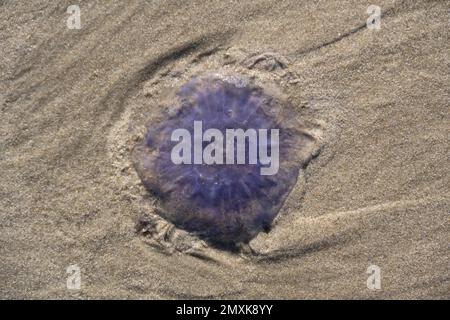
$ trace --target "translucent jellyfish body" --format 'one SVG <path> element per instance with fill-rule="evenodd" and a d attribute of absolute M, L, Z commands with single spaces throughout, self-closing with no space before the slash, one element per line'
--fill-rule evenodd
<path fill-rule="evenodd" d="M 291 108 L 279 97 L 269 93 L 265 89 L 246 80 L 237 82 L 218 75 L 208 75 L 201 77 L 195 77 L 181 87 L 169 101 L 169 113 L 157 121 L 149 124 L 146 136 L 134 149 L 132 156 L 134 165 L 145 187 L 158 199 L 159 214 L 175 225 L 210 241 L 218 243 L 235 243 L 248 242 L 260 232 L 269 230 L 284 201 L 296 183 L 299 171 L 304 162 L 300 156 L 302 147 L 308 138 L 301 130 L 301 126 Z M 233 149 L 227 149 L 227 129 L 248 133 L 256 133 L 258 144 L 247 135 L 244 140 L 245 154 L 238 162 L 238 154 L 237 138 L 231 142 L 236 144 Z M 259 157 L 261 148 L 265 148 L 266 156 L 274 156 L 274 147 L 278 147 L 278 166 L 275 174 L 262 174 L 262 169 L 269 167 L 268 163 Z M 180 136 L 174 134 L 178 128 L 189 134 L 185 146 L 193 149 L 187 156 L 185 148 L 178 156 L 182 156 L 186 161 L 174 161 L 174 147 L 179 151 Z M 206 151 L 211 152 L 211 143 L 216 143 L 214 147 L 223 147 L 223 161 L 206 161 Z M 217 136 L 204 137 L 208 129 L 215 129 L 215 133 L 222 132 L 222 140 Z M 195 124 L 201 123 L 202 137 L 196 140 Z M 226 150 L 234 152 L 235 163 L 227 162 Z M 256 161 L 250 158 L 252 147 L 256 154 Z M 198 155 L 205 159 L 194 159 L 196 146 Z M 217 157 L 218 148 L 211 154 Z M 278 131 L 278 140 L 272 139 Z M 267 132 L 267 137 L 260 133 Z"/>

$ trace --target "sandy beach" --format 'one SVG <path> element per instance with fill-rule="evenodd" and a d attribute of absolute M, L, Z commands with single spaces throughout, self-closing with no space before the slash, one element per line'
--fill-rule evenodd
<path fill-rule="evenodd" d="M 352 0 L 339 1 L 311 0 L 199 1 L 163 0 L 100 1 L 44 0 L 22 1 L 2 0 L 0 6 L 0 299 L 450 299 L 450 86 L 450 18 L 448 1 Z M 149 121 L 158 121 L 172 92 L 194 76 L 206 73 L 243 74 L 265 83 L 274 83 L 294 108 L 292 117 L 303 122 L 313 140 L 298 161 L 308 160 L 267 234 L 263 232 L 237 250 L 222 250 L 168 222 L 158 214 L 158 201 L 142 184 L 130 158 L 135 145 L 145 134 Z M 381 7 L 380 29 L 368 28 L 368 6 Z M 77 4 L 80 10 L 80 28 L 71 28 L 67 7 Z M 80 278 L 80 288 L 69 288 L 74 269 Z M 375 269 L 380 281 L 374 288 L 369 285 Z"/>

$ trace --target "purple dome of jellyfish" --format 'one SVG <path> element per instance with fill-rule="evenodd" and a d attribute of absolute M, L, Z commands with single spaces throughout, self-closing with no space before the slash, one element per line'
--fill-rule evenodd
<path fill-rule="evenodd" d="M 301 144 L 301 137 L 295 125 L 289 124 L 293 115 L 281 100 L 269 94 L 262 88 L 247 82 L 244 86 L 233 83 L 220 76 L 209 75 L 194 78 L 180 88 L 171 101 L 170 112 L 159 122 L 149 123 L 147 135 L 134 149 L 132 157 L 134 165 L 144 185 L 159 201 L 159 214 L 177 226 L 215 243 L 246 243 L 262 231 L 268 231 L 273 220 L 279 211 L 284 201 L 296 182 L 301 163 L 297 158 L 296 153 Z M 240 164 L 222 163 L 194 163 L 193 154 L 187 163 L 175 164 L 171 156 L 173 149 L 179 142 L 171 140 L 173 131 L 180 128 L 186 129 L 192 136 L 191 142 L 194 146 L 194 121 L 202 121 L 203 134 L 207 129 L 217 129 L 223 133 L 225 146 L 226 129 L 255 129 L 257 133 L 261 129 L 279 129 L 279 167 L 274 175 L 261 175 L 261 169 L 268 166 L 258 158 L 255 164 L 249 160 L 250 139 L 246 140 L 245 162 Z M 271 150 L 271 140 L 269 134 L 266 144 L 267 150 Z M 207 146 L 211 141 L 201 141 L 202 149 Z M 258 155 L 261 146 L 257 144 Z"/>

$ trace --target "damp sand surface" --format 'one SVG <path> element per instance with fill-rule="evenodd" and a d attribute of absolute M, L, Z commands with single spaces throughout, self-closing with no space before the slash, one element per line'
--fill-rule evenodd
<path fill-rule="evenodd" d="M 239 299 L 268 298 L 291 299 L 344 298 L 383 299 L 450 298 L 449 257 L 450 224 L 449 155 L 450 51 L 448 1 L 377 1 L 383 13 L 380 31 L 366 29 L 367 9 L 371 2 L 351 0 L 342 2 L 318 1 L 109 1 L 91 1 L 81 5 L 81 30 L 71 30 L 66 27 L 67 1 L 0 1 L 0 298 L 50 298 Z M 292 116 L 305 120 L 317 142 L 314 157 L 300 174 L 295 188 L 286 200 L 269 233 L 262 233 L 237 251 L 214 248 L 159 219 L 155 197 L 145 193 L 128 161 L 130 145 L 136 142 L 143 127 L 139 120 L 158 116 L 165 87 L 181 83 L 187 75 L 216 68 L 219 60 L 223 68 L 244 68 L 259 79 L 276 79 L 297 111 Z M 73 264 L 81 270 L 81 290 L 67 290 L 67 270 Z M 381 290 L 367 289 L 368 267 L 375 264 L 381 271 Z"/>

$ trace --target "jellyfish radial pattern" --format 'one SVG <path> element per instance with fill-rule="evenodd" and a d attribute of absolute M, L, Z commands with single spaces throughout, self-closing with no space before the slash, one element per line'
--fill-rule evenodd
<path fill-rule="evenodd" d="M 248 242 L 260 232 L 269 230 L 272 223 L 287 196 L 295 184 L 301 164 L 296 155 L 301 143 L 301 138 L 296 127 L 288 124 L 290 119 L 289 107 L 276 97 L 269 94 L 261 87 L 249 82 L 244 86 L 238 86 L 222 77 L 209 75 L 202 77 L 195 77 L 181 87 L 172 100 L 171 110 L 177 110 L 164 118 L 161 122 L 151 123 L 144 139 L 135 147 L 132 155 L 133 163 L 143 184 L 153 195 L 159 199 L 160 215 L 177 226 L 215 243 L 235 243 Z M 245 164 L 192 164 L 174 164 L 171 158 L 172 149 L 178 143 L 170 138 L 175 129 L 184 128 L 194 135 L 194 121 L 202 121 L 203 131 L 210 129 L 217 129 L 224 133 L 228 129 L 268 129 L 279 129 L 279 171 L 273 175 L 261 175 L 260 167 L 267 166 L 259 161 L 255 164 L 249 164 L 247 151 Z M 267 143 L 270 151 L 270 138 Z"/>

